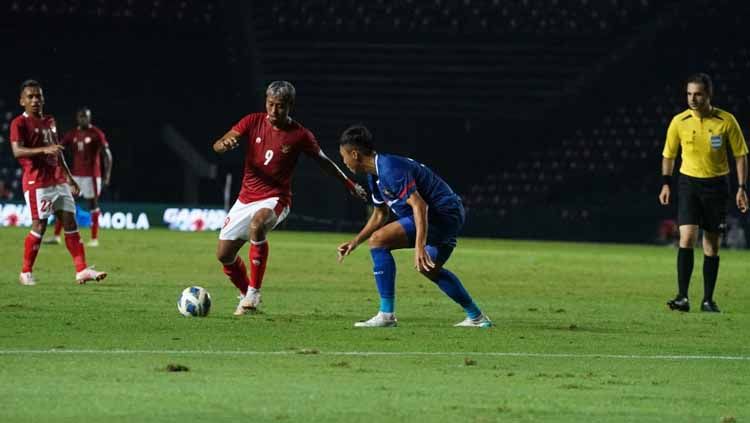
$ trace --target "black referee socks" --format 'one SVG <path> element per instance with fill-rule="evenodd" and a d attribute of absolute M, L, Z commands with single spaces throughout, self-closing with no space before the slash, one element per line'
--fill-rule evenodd
<path fill-rule="evenodd" d="M 679 291 L 678 296 L 681 298 L 688 298 L 688 290 L 694 265 L 694 255 L 693 248 L 679 248 L 677 262 L 678 287 Z M 705 276 L 706 268 L 704 264 L 704 274 Z M 714 286 L 716 279 L 714 275 Z M 718 269 L 718 259 L 716 268 Z"/>
<path fill-rule="evenodd" d="M 713 300 L 713 296 L 717 280 L 719 267 L 720 257 L 716 256 L 711 257 L 704 255 L 703 273 L 704 279 L 704 296 L 703 301 L 709 301 Z"/>

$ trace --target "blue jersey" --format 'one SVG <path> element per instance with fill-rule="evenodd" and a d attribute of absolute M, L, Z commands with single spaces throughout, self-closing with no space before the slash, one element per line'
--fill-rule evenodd
<path fill-rule="evenodd" d="M 368 181 L 372 195 L 372 200 L 376 205 L 387 204 L 394 213 L 400 217 L 413 216 L 412 207 L 405 202 L 414 191 L 418 191 L 428 206 L 428 215 L 433 218 L 443 214 L 452 214 L 462 207 L 459 197 L 444 180 L 426 166 L 411 159 L 395 155 L 377 154 L 375 158 L 376 175 L 368 175 Z"/>

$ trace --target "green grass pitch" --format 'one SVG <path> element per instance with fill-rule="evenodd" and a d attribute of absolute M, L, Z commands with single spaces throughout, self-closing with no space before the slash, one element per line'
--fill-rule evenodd
<path fill-rule="evenodd" d="M 238 318 L 231 315 L 238 299 L 215 258 L 216 233 L 136 232 L 103 231 L 101 248 L 87 250 L 88 262 L 111 273 L 105 283 L 76 286 L 70 257 L 64 246 L 43 245 L 34 271 L 39 285 L 25 288 L 17 283 L 26 229 L 1 228 L 0 243 L 0 422 L 182 422 L 186 421 L 309 422 L 473 422 L 516 421 L 729 422 L 750 420 L 750 252 L 723 251 L 716 300 L 725 313 L 708 315 L 697 310 L 702 293 L 701 261 L 698 249 L 691 293 L 694 311 L 686 313 L 669 312 L 663 304 L 675 290 L 675 249 L 659 247 L 461 239 L 448 267 L 461 277 L 472 296 L 497 325 L 489 331 L 451 327 L 463 318 L 463 311 L 412 269 L 412 251 L 396 252 L 398 328 L 354 329 L 352 323 L 376 313 L 378 302 L 366 244 L 340 265 L 335 261 L 335 247 L 351 235 L 276 231 L 270 237 L 271 254 L 265 280 L 262 313 Z M 193 283 L 206 287 L 214 298 L 211 314 L 205 318 L 184 318 L 175 310 L 179 291 Z M 169 364 L 185 366 L 189 371 L 167 372 Z"/>

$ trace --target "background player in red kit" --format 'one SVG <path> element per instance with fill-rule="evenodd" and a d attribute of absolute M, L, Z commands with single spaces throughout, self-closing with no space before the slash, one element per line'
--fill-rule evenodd
<path fill-rule="evenodd" d="M 81 242 L 75 218 L 75 206 L 73 195 L 79 193 L 79 186 L 73 179 L 62 155 L 63 147 L 58 144 L 56 124 L 54 118 L 43 113 L 44 99 L 41 86 L 37 81 L 27 80 L 21 85 L 20 105 L 25 109 L 24 113 L 13 120 L 10 126 L 10 139 L 13 153 L 23 169 L 23 187 L 24 195 L 32 217 L 32 228 L 25 240 L 23 266 L 18 281 L 23 285 L 35 285 L 32 269 L 45 231 L 48 217 L 53 213 L 62 221 L 65 231 L 65 243 L 73 259 L 76 271 L 76 282 L 80 284 L 93 280 L 102 280 L 108 275 L 104 272 L 98 272 L 86 266 L 84 247 Z"/>
<path fill-rule="evenodd" d="M 99 245 L 98 237 L 100 212 L 98 201 L 102 186 L 102 174 L 101 167 L 104 166 L 104 186 L 109 186 L 112 164 L 112 155 L 105 134 L 97 127 L 91 123 L 91 110 L 85 107 L 78 110 L 76 114 L 77 127 L 64 135 L 61 142 L 63 146 L 69 149 L 73 156 L 73 165 L 72 172 L 73 178 L 80 187 L 80 196 L 88 201 L 88 207 L 91 214 L 91 239 L 87 246 L 95 247 Z M 44 242 L 61 243 L 60 235 L 63 223 L 58 219 L 55 223 L 54 238 Z"/>
<path fill-rule="evenodd" d="M 289 214 L 291 202 L 291 185 L 292 173 L 301 152 L 316 160 L 323 170 L 343 183 L 351 193 L 365 200 L 368 196 L 364 189 L 350 180 L 321 150 L 313 134 L 289 116 L 295 100 L 295 89 L 291 83 L 284 81 L 274 81 L 266 89 L 266 113 L 252 113 L 243 118 L 212 145 L 215 152 L 224 153 L 239 146 L 239 138 L 245 136 L 247 141 L 242 187 L 237 200 L 229 212 L 219 236 L 217 258 L 223 265 L 224 272 L 241 292 L 239 304 L 234 314 L 241 315 L 257 308 L 260 302 L 260 290 L 268 256 L 269 247 L 266 235 Z M 251 268 L 249 279 L 244 261 L 236 254 L 249 239 L 251 245 L 249 255 Z"/>

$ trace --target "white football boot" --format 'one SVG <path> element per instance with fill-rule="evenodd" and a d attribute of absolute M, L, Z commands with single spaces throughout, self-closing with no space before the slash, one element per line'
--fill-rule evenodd
<path fill-rule="evenodd" d="M 21 272 L 19 276 L 19 283 L 22 285 L 28 286 L 32 286 L 36 285 L 36 283 L 34 277 L 33 278 L 32 272 Z"/>
<path fill-rule="evenodd" d="M 488 328 L 494 326 L 493 322 L 489 318 L 487 315 L 481 314 L 480 316 L 474 319 L 468 318 L 468 317 L 462 321 L 454 325 L 454 327 L 469 327 L 484 328 Z"/>
<path fill-rule="evenodd" d="M 97 247 L 99 246 L 99 242 L 98 239 L 91 239 L 87 244 L 88 247 Z"/>
<path fill-rule="evenodd" d="M 61 237 L 59 236 L 47 236 L 49 237 L 45 237 L 42 242 L 44 244 L 61 244 L 62 242 Z"/>
<path fill-rule="evenodd" d="M 261 302 L 261 295 L 260 290 L 250 287 L 247 292 L 246 296 L 240 296 L 240 300 L 238 305 L 233 315 L 243 315 L 249 312 L 257 311 L 258 306 Z"/>
<path fill-rule="evenodd" d="M 107 277 L 107 272 L 100 272 L 93 269 L 93 265 L 81 271 L 76 273 L 76 283 L 80 284 L 84 284 L 89 281 L 101 281 Z"/>
<path fill-rule="evenodd" d="M 397 319 L 393 313 L 388 313 L 378 312 L 377 314 L 368 320 L 354 323 L 354 327 L 393 327 L 397 326 Z"/>

